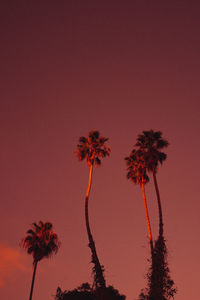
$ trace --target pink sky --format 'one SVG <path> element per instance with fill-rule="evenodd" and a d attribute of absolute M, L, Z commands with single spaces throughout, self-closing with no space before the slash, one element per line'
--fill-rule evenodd
<path fill-rule="evenodd" d="M 199 140 L 200 124 L 199 120 L 200 102 L 199 80 L 200 76 L 200 4 L 195 1 L 86 1 L 55 1 L 5 1 L 0 10 L 1 61 L 0 76 L 0 134 L 1 138 L 0 157 L 1 232 L 0 253 L 8 252 L 11 256 L 0 255 L 2 270 L 0 274 L 0 299 L 28 299 L 32 273 L 32 259 L 19 246 L 19 242 L 33 221 L 51 221 L 62 243 L 59 253 L 50 260 L 43 260 L 38 267 L 33 299 L 41 300 L 52 299 L 58 285 L 63 289 L 71 289 L 87 281 L 92 282 L 90 256 L 84 220 L 84 195 L 86 190 L 89 170 L 84 162 L 80 163 L 73 154 L 80 135 L 87 135 L 90 130 L 97 129 L 103 136 L 108 137 L 112 151 L 111 156 L 103 161 L 101 168 L 95 169 L 90 201 L 90 211 L 91 225 L 101 263 L 105 266 L 106 281 L 126 295 L 128 300 L 137 299 L 141 288 L 146 286 L 144 277 L 148 267 L 149 249 L 141 189 L 127 180 L 124 159 L 131 151 L 138 133 L 147 129 L 161 130 L 170 144 L 167 150 L 168 159 L 159 170 L 158 179 L 162 199 L 165 230 L 169 252 L 169 264 L 172 276 L 178 288 L 177 300 L 199 299 L 199 255 L 200 251 L 199 228 L 200 203 L 198 197 L 199 160 L 200 146 Z M 154 189 L 151 181 L 146 187 L 154 239 L 158 232 L 158 216 Z"/>

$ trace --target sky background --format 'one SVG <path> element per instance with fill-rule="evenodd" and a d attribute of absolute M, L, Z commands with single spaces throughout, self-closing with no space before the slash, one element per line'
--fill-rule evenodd
<path fill-rule="evenodd" d="M 200 148 L 199 138 L 200 126 L 199 114 L 200 106 L 200 5 L 198 1 L 173 0 L 165 1 L 144 0 L 102 1 L 51 0 L 47 1 L 3 1 L 0 6 L 0 35 L 1 39 L 0 54 L 0 185 L 1 207 L 0 213 L 1 227 L 0 250 L 0 299 L 28 300 L 32 274 L 32 257 L 19 247 L 19 242 L 34 221 L 52 222 L 62 244 L 58 254 L 51 259 L 41 261 L 38 266 L 33 299 L 42 300 L 52 300 L 59 285 L 63 290 L 74 288 L 84 282 L 92 282 L 90 256 L 84 219 L 84 197 L 87 186 L 89 170 L 85 162 L 78 162 L 74 152 L 80 136 L 86 136 L 91 129 L 99 130 L 102 135 L 109 138 L 109 144 L 112 149 L 111 157 L 104 159 L 101 167 L 94 170 L 90 202 L 90 212 L 91 226 L 100 260 L 104 266 L 107 283 L 113 285 L 130 300 L 135 300 L 146 283 L 144 278 L 148 268 L 147 260 L 150 255 L 141 189 L 127 180 L 124 158 L 132 149 L 138 133 L 148 129 L 161 130 L 170 144 L 166 151 L 168 158 L 158 172 L 158 180 L 163 208 L 165 235 L 169 252 L 168 260 L 172 277 L 178 289 L 176 300 L 199 299 L 199 255 L 200 251 L 199 226 L 200 205 L 198 188 L 200 162 L 199 158 Z M 158 234 L 158 214 L 155 195 L 151 180 L 146 189 L 154 240 Z"/>

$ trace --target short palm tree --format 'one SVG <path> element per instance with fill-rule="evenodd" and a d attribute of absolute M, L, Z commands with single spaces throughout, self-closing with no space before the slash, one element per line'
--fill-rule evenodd
<path fill-rule="evenodd" d="M 109 155 L 111 150 L 105 143 L 108 141 L 108 138 L 101 137 L 99 131 L 94 131 L 90 131 L 88 137 L 79 137 L 79 143 L 75 152 L 75 154 L 78 158 L 81 161 L 85 159 L 90 169 L 89 174 L 89 178 L 88 185 L 85 197 L 85 218 L 86 226 L 89 242 L 89 246 L 91 250 L 92 254 L 92 261 L 94 265 L 94 283 L 97 288 L 105 288 L 105 280 L 103 274 L 103 269 L 100 263 L 98 258 L 95 243 L 91 231 L 89 222 L 88 203 L 91 186 L 92 180 L 93 165 L 101 166 L 101 159 Z"/>
<path fill-rule="evenodd" d="M 156 131 L 151 130 L 147 131 L 143 131 L 143 133 L 138 135 L 136 144 L 134 145 L 136 146 L 140 149 L 144 151 L 144 159 L 146 164 L 147 170 L 153 174 L 154 184 L 156 192 L 158 205 L 159 213 L 159 234 L 163 236 L 163 223 L 162 208 L 161 203 L 160 194 L 158 186 L 157 179 L 156 175 L 158 170 L 158 165 L 161 164 L 166 160 L 167 156 L 165 153 L 161 151 L 164 148 L 168 146 L 168 141 L 162 138 L 162 132 L 160 131 Z"/>
<path fill-rule="evenodd" d="M 51 256 L 55 253 L 57 253 L 60 243 L 58 240 L 57 233 L 56 235 L 53 231 L 52 224 L 48 222 L 44 223 L 40 220 L 39 223 L 34 223 L 32 224 L 32 228 L 27 231 L 27 236 L 21 240 L 21 246 L 27 250 L 27 253 L 32 255 L 33 257 L 33 264 L 34 268 L 33 273 L 31 288 L 29 300 L 33 299 L 32 298 L 34 284 L 36 271 L 38 262 L 44 258 L 46 257 L 47 258 Z"/>
<path fill-rule="evenodd" d="M 140 150 L 133 149 L 129 156 L 125 158 L 127 166 L 127 178 L 132 180 L 134 183 L 139 184 L 142 190 L 146 218 L 148 230 L 149 240 L 150 244 L 151 254 L 153 254 L 153 242 L 151 228 L 148 210 L 146 198 L 145 189 L 145 185 L 149 180 L 146 170 L 145 162 L 143 158 L 143 152 L 144 151 Z"/>

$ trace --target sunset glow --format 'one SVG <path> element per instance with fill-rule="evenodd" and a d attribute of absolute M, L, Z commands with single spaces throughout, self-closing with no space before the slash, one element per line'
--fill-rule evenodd
<path fill-rule="evenodd" d="M 127 167 L 124 159 L 134 148 L 138 134 L 148 130 L 160 131 L 169 144 L 164 151 L 167 157 L 163 164 L 159 164 L 156 178 L 163 209 L 159 211 L 158 194 L 155 188 L 154 171 L 148 173 L 149 183 L 144 185 L 151 228 L 153 245 L 166 241 L 170 273 L 178 290 L 174 300 L 199 300 L 199 262 L 200 244 L 199 237 L 200 203 L 198 195 L 199 175 L 200 90 L 199 86 L 200 70 L 200 1 L 161 1 L 133 0 L 117 1 L 72 1 L 1 1 L 0 18 L 1 45 L 0 132 L 1 141 L 0 154 L 1 237 L 0 242 L 0 299 L 28 300 L 33 270 L 33 259 L 20 246 L 20 240 L 34 221 L 50 221 L 61 243 L 57 256 L 39 261 L 32 300 L 54 300 L 56 289 L 71 290 L 86 282 L 93 283 L 94 276 L 85 218 L 85 194 L 89 199 L 89 221 L 99 259 L 105 270 L 104 274 L 106 285 L 112 285 L 129 300 L 137 299 L 142 288 L 146 287 L 146 276 L 151 259 L 151 252 L 141 187 L 127 179 Z M 108 139 L 105 144 L 112 150 L 108 158 L 102 154 L 100 167 L 93 166 L 91 191 L 87 190 L 91 161 L 79 161 L 74 153 L 81 137 L 88 137 L 88 133 L 95 130 Z"/>

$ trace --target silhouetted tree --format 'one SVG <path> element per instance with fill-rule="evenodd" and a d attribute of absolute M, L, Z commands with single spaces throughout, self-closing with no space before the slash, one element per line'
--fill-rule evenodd
<path fill-rule="evenodd" d="M 109 155 L 110 153 L 110 148 L 105 144 L 108 140 L 108 138 L 101 137 L 99 132 L 94 130 L 89 133 L 88 137 L 80 137 L 79 142 L 77 146 L 77 150 L 75 151 L 75 155 L 79 157 L 77 158 L 82 161 L 86 158 L 87 164 L 90 168 L 88 185 L 85 198 L 85 216 L 86 226 L 89 242 L 89 246 L 91 250 L 92 254 L 92 262 L 94 265 L 93 272 L 94 270 L 94 282 L 96 289 L 100 288 L 105 288 L 106 284 L 105 283 L 105 279 L 103 273 L 103 268 L 100 263 L 97 253 L 95 243 L 91 231 L 89 222 L 88 203 L 91 186 L 92 178 L 93 167 L 95 164 L 100 167 L 101 163 L 101 159 Z"/>
<path fill-rule="evenodd" d="M 153 254 L 153 242 L 151 228 L 148 210 L 146 198 L 145 189 L 145 185 L 149 180 L 149 178 L 146 171 L 145 162 L 143 156 L 143 151 L 141 150 L 137 150 L 133 149 L 129 156 L 125 158 L 127 166 L 127 178 L 132 180 L 134 183 L 139 184 L 142 190 L 146 219 L 148 230 L 149 240 L 150 244 L 151 254 Z"/>
<path fill-rule="evenodd" d="M 39 223 L 33 223 L 32 225 L 32 229 L 27 230 L 27 236 L 21 240 L 21 246 L 27 250 L 27 253 L 32 255 L 33 257 L 33 267 L 34 267 L 31 287 L 29 300 L 31 300 L 33 291 L 34 284 L 37 265 L 39 261 L 46 257 L 47 258 L 51 256 L 55 253 L 57 253 L 60 243 L 58 240 L 57 234 L 54 233 L 52 224 L 48 222 L 44 223 L 40 220 Z"/>
<path fill-rule="evenodd" d="M 87 283 L 83 283 L 81 286 L 75 289 L 67 291 L 62 291 L 60 287 L 58 287 L 56 293 L 55 300 L 94 300 L 93 292 L 89 284 Z"/>
<path fill-rule="evenodd" d="M 136 144 L 135 145 L 143 154 L 143 158 L 145 167 L 148 172 L 152 172 L 157 198 L 158 207 L 159 215 L 159 234 L 158 238 L 155 242 L 151 263 L 148 274 L 147 273 L 148 287 L 144 290 L 142 290 L 140 296 L 139 300 L 167 300 L 174 297 L 176 291 L 173 280 L 170 277 L 170 273 L 167 260 L 167 251 L 166 242 L 164 238 L 163 231 L 163 218 L 160 194 L 157 182 L 156 174 L 157 174 L 159 164 L 162 164 L 164 160 L 166 160 L 167 155 L 160 150 L 168 146 L 168 141 L 162 138 L 162 131 L 156 131 L 150 130 L 148 131 L 143 131 L 143 133 L 138 135 Z"/>
<path fill-rule="evenodd" d="M 162 138 L 162 132 L 160 131 L 156 131 L 151 130 L 147 131 L 143 131 L 143 133 L 138 135 L 136 145 L 141 150 L 143 150 L 144 158 L 147 170 L 153 174 L 154 185 L 155 187 L 157 198 L 159 213 L 159 235 L 163 235 L 163 224 L 162 209 L 160 195 L 159 189 L 158 187 L 156 174 L 158 170 L 158 166 L 160 162 L 161 165 L 165 159 L 166 160 L 167 156 L 165 153 L 161 151 L 164 148 L 168 146 L 168 141 Z"/>
<path fill-rule="evenodd" d="M 88 283 L 84 283 L 79 287 L 78 288 L 71 291 L 62 291 L 58 286 L 55 298 L 55 300 L 98 300 L 99 298 L 98 290 L 100 289 L 92 290 L 92 289 Z M 123 295 L 120 295 L 118 291 L 112 286 L 109 286 L 105 288 L 104 297 L 103 299 L 106 300 L 124 300 L 127 298 Z"/>

